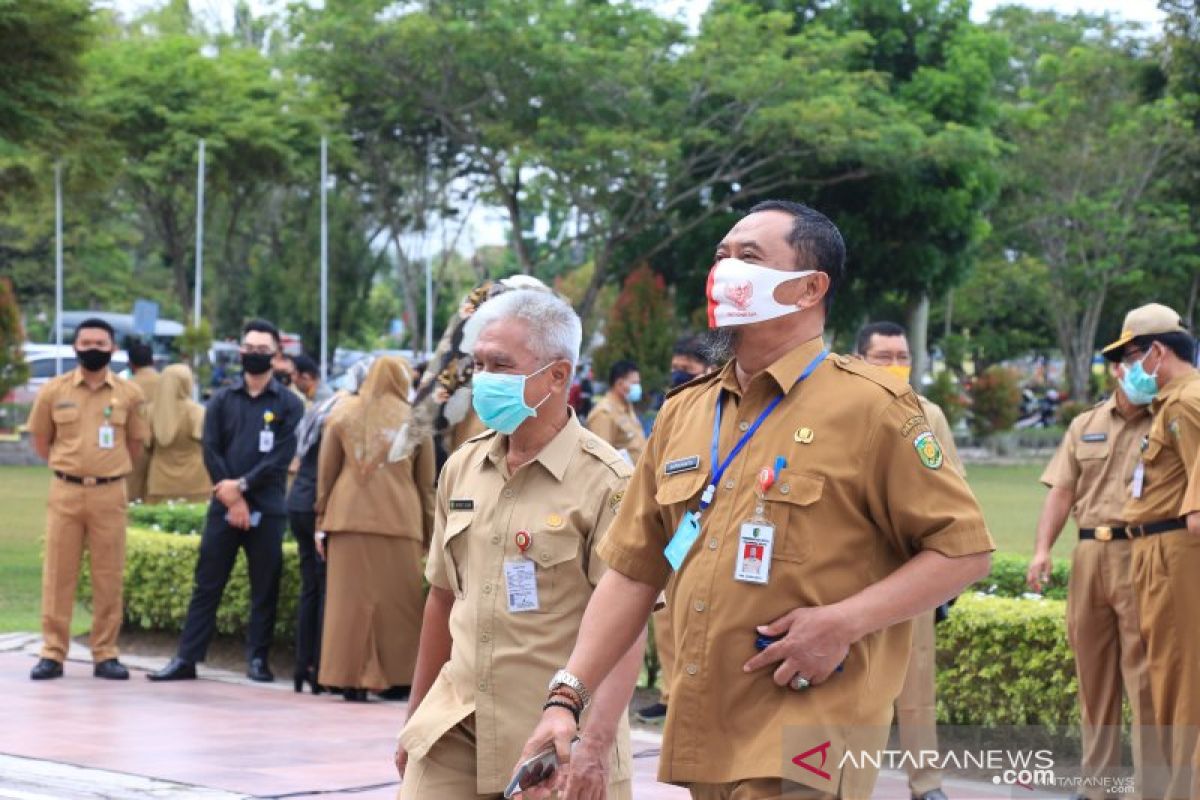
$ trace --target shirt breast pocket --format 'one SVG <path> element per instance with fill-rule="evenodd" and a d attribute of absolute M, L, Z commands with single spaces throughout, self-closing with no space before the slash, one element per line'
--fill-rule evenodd
<path fill-rule="evenodd" d="M 656 488 L 655 499 L 657 505 L 673 517 L 676 523 L 686 510 L 696 510 L 699 506 L 699 496 L 707 482 L 708 475 L 699 469 L 664 476 Z"/>
<path fill-rule="evenodd" d="M 63 406 L 53 408 L 51 412 L 51 418 L 56 428 L 68 432 L 76 431 L 81 418 L 81 413 L 78 406 Z"/>
<path fill-rule="evenodd" d="M 816 534 L 814 517 L 817 505 L 822 497 L 825 479 L 822 475 L 784 470 L 780 473 L 766 495 L 767 505 L 766 514 L 775 527 L 773 557 L 783 561 L 800 563 L 809 559 Z"/>
<path fill-rule="evenodd" d="M 539 608 L 536 613 L 550 614 L 574 612 L 586 605 L 591 588 L 579 557 L 582 539 L 579 533 L 569 529 L 558 528 L 533 531 L 532 545 L 525 555 L 536 563 Z"/>
<path fill-rule="evenodd" d="M 460 511 L 453 511 L 448 514 L 443 541 L 443 557 L 447 581 L 456 598 L 462 599 L 466 577 L 465 572 L 468 539 L 467 535 L 474 516 L 474 512 Z"/>

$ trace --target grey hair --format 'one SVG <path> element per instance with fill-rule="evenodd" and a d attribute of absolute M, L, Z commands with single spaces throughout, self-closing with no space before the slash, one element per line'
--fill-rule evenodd
<path fill-rule="evenodd" d="M 463 352 L 472 352 L 479 335 L 490 324 L 507 319 L 518 319 L 528 327 L 529 333 L 527 344 L 533 352 L 546 362 L 558 359 L 569 360 L 573 369 L 579 358 L 582 336 L 581 320 L 569 303 L 547 290 L 524 288 L 507 291 L 484 302 L 468 320 L 464 327 L 462 346 Z"/>

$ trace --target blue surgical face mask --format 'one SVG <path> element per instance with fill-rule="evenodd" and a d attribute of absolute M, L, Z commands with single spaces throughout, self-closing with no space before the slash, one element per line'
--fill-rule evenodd
<path fill-rule="evenodd" d="M 474 373 L 472 380 L 472 405 L 481 421 L 489 428 L 503 434 L 511 434 L 527 419 L 537 415 L 537 408 L 549 398 L 549 393 L 533 408 L 526 403 L 524 397 L 526 380 L 549 368 L 548 364 L 526 376 L 482 371 Z"/>
<path fill-rule="evenodd" d="M 641 401 L 642 397 L 642 387 L 640 383 L 630 384 L 627 395 L 627 400 L 631 403 L 637 403 Z"/>
<path fill-rule="evenodd" d="M 1156 378 L 1157 370 L 1152 374 L 1145 372 L 1144 363 L 1150 352 L 1146 352 L 1142 359 L 1125 369 L 1121 382 L 1121 387 L 1129 401 L 1134 404 L 1141 406 L 1149 404 L 1156 396 L 1159 389 Z"/>

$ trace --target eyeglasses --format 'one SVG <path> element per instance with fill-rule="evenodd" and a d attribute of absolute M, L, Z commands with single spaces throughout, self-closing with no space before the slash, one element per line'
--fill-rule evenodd
<path fill-rule="evenodd" d="M 906 352 L 867 352 L 863 357 L 867 363 L 877 366 L 883 366 L 895 364 L 906 366 L 911 365 L 911 355 Z"/>
<path fill-rule="evenodd" d="M 249 346 L 243 345 L 241 348 L 241 353 L 247 354 L 274 355 L 275 351 L 273 347 L 267 346 Z"/>
<path fill-rule="evenodd" d="M 1141 360 L 1146 355 L 1143 351 L 1136 349 L 1131 349 L 1122 354 L 1121 364 L 1127 367 L 1132 365 L 1133 363 Z"/>

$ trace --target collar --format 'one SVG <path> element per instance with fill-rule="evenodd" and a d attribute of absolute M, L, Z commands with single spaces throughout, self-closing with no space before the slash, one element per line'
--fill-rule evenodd
<path fill-rule="evenodd" d="M 790 391 L 804 370 L 825 347 L 823 338 L 818 336 L 803 343 L 790 351 L 766 368 L 763 372 L 771 377 L 783 393 Z M 720 384 L 723 389 L 741 396 L 742 392 L 736 374 L 735 359 L 731 359 L 721 371 Z M 760 375 L 755 375 L 752 380 L 758 380 Z"/>
<path fill-rule="evenodd" d="M 76 367 L 72 372 L 72 385 L 77 386 L 85 384 L 82 367 Z M 113 376 L 112 370 L 106 367 L 103 382 L 111 388 L 115 388 L 115 382 Z"/>
<path fill-rule="evenodd" d="M 278 394 L 281 388 L 281 384 L 273 377 L 268 382 L 263 390 L 263 394 L 269 393 Z M 239 376 L 232 385 L 232 391 L 240 391 L 249 396 L 249 394 L 244 377 Z"/>
<path fill-rule="evenodd" d="M 1167 402 L 1174 399 L 1179 394 L 1189 385 L 1195 381 L 1200 380 L 1200 371 L 1193 369 L 1173 379 L 1160 389 L 1158 393 L 1149 406 L 1156 413 Z"/>
<path fill-rule="evenodd" d="M 584 434 L 584 429 L 578 420 L 573 410 L 569 410 L 569 418 L 566 425 L 547 443 L 532 461 L 539 462 L 557 481 L 561 482 L 572 457 L 579 448 L 579 440 Z M 476 461 L 476 465 L 482 465 L 485 460 L 490 462 L 494 467 L 502 471 L 507 453 L 509 436 L 498 434 L 492 438 L 490 446 L 484 450 Z"/>

